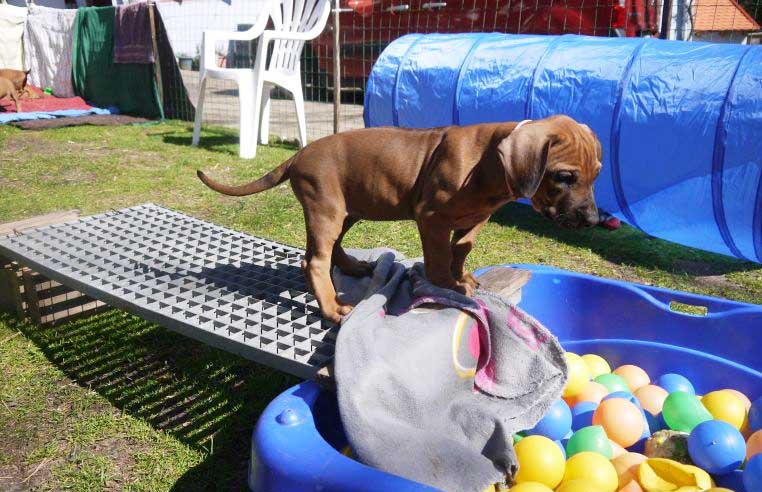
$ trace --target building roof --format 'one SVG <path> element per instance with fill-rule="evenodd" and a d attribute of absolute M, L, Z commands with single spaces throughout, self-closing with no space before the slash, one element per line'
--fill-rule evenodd
<path fill-rule="evenodd" d="M 694 31 L 754 31 L 760 29 L 760 25 L 734 0 L 695 0 Z"/>

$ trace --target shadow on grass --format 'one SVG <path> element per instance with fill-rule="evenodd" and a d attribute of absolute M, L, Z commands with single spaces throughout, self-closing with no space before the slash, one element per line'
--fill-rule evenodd
<path fill-rule="evenodd" d="M 3 315 L 4 321 L 21 331 L 45 353 L 46 357 L 79 385 L 95 391 L 124 412 L 172 435 L 189 446 L 209 453 L 204 461 L 188 471 L 175 483 L 173 490 L 184 491 L 207 490 L 247 490 L 246 477 L 250 448 L 250 434 L 258 417 L 268 403 L 283 390 L 299 381 L 295 378 L 250 362 L 174 333 L 118 310 L 110 310 L 92 317 L 58 325 L 37 327 L 17 322 Z"/>
<path fill-rule="evenodd" d="M 671 272 L 698 276 L 723 274 L 758 269 L 760 265 L 683 246 L 650 236 L 625 224 L 619 230 L 610 231 L 597 227 L 592 229 L 578 230 L 563 229 L 539 215 L 529 206 L 518 203 L 510 203 L 494 214 L 490 220 L 498 224 L 515 227 L 541 237 L 550 238 L 575 247 L 589 249 L 612 263 L 632 265 Z"/>
<path fill-rule="evenodd" d="M 239 135 L 237 130 L 233 129 L 214 127 L 203 127 L 198 147 L 209 151 L 222 153 L 237 157 L 238 155 Z M 186 147 L 190 147 L 192 142 L 192 127 L 186 128 L 188 129 L 153 133 L 150 137 L 161 138 L 163 143 Z M 283 141 L 273 141 L 267 145 L 271 147 L 295 151 L 299 149 L 297 142 Z"/>

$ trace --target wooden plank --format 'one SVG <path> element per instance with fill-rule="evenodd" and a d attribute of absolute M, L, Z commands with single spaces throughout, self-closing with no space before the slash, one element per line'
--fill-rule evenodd
<path fill-rule="evenodd" d="M 28 269 L 22 269 L 22 279 L 24 287 L 24 295 L 25 297 L 29 315 L 33 323 L 40 324 L 41 318 L 40 308 L 36 290 L 34 286 L 34 281 Z"/>
<path fill-rule="evenodd" d="M 28 219 L 0 224 L 0 235 L 4 235 L 22 231 L 27 229 L 45 226 L 75 220 L 79 218 L 79 210 L 68 210 L 70 211 L 55 212 L 43 215 L 36 216 Z"/>

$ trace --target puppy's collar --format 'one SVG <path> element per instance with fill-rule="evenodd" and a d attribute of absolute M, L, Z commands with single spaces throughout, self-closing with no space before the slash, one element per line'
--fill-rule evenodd
<path fill-rule="evenodd" d="M 514 131 L 519 129 L 522 126 L 527 123 L 533 121 L 529 119 L 525 119 L 527 120 L 523 120 L 517 124 L 517 125 L 514 129 Z"/>

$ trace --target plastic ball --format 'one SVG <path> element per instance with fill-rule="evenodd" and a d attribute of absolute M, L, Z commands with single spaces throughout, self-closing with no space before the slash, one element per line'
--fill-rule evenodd
<path fill-rule="evenodd" d="M 567 404 L 562 400 L 557 400 L 541 419 L 533 428 L 526 431 L 526 435 L 541 435 L 547 437 L 552 440 L 560 440 L 571 430 L 572 424 L 572 414 Z"/>
<path fill-rule="evenodd" d="M 756 455 L 746 463 L 743 473 L 743 483 L 747 492 L 756 492 L 762 490 L 762 455 Z"/>
<path fill-rule="evenodd" d="M 611 461 L 618 475 L 618 486 L 621 488 L 633 480 L 637 481 L 638 471 L 638 466 L 648 458 L 642 454 L 629 452 L 615 458 Z"/>
<path fill-rule="evenodd" d="M 600 403 L 604 397 L 609 394 L 609 390 L 601 384 L 594 381 L 588 381 L 580 393 L 571 398 L 573 404 L 570 406 L 573 406 L 580 402 L 587 401 L 596 403 Z"/>
<path fill-rule="evenodd" d="M 509 489 L 509 492 L 553 492 L 552 489 L 541 483 L 537 482 L 525 482 L 518 484 Z"/>
<path fill-rule="evenodd" d="M 578 479 L 576 480 L 571 480 L 562 484 L 555 492 L 603 492 L 603 489 L 597 488 L 595 484 L 587 480 Z"/>
<path fill-rule="evenodd" d="M 754 431 L 762 430 L 762 397 L 758 397 L 752 404 L 749 410 L 748 416 L 750 429 Z"/>
<path fill-rule="evenodd" d="M 745 457 L 746 449 L 742 434 L 735 427 L 726 422 L 718 420 L 710 420 L 699 424 L 693 429 L 688 438 L 688 449 L 691 459 L 696 465 L 710 473 L 719 475 L 731 472 L 741 465 Z"/>
<path fill-rule="evenodd" d="M 707 489 L 703 492 L 736 492 L 730 489 L 717 487 L 713 487 L 709 489 Z"/>
<path fill-rule="evenodd" d="M 733 472 L 723 475 L 719 475 L 714 477 L 717 486 L 728 489 L 735 492 L 744 492 L 745 488 L 743 484 L 743 470 L 734 470 Z"/>
<path fill-rule="evenodd" d="M 642 408 L 653 415 L 657 415 L 662 412 L 664 402 L 669 394 L 667 391 L 660 387 L 655 385 L 646 385 L 635 391 L 634 395 L 638 400 Z"/>
<path fill-rule="evenodd" d="M 712 420 L 712 416 L 694 396 L 695 395 L 685 392 L 677 391 L 670 394 L 665 401 L 662 414 L 666 423 L 670 429 L 683 432 L 691 432 L 695 426 L 702 422 Z"/>
<path fill-rule="evenodd" d="M 576 480 L 583 480 L 589 482 L 591 487 L 596 487 L 603 492 L 616 492 L 618 484 L 618 475 L 612 463 L 600 454 L 591 452 L 583 452 L 573 456 L 567 461 L 566 468 L 563 479 L 564 483 Z"/>
<path fill-rule="evenodd" d="M 565 461 L 566 459 L 566 453 L 565 444 L 558 440 L 557 440 L 553 442 L 559 447 L 563 455 Z"/>
<path fill-rule="evenodd" d="M 514 446 L 516 444 L 524 438 L 526 436 L 522 433 L 517 433 L 513 435 L 513 442 Z"/>
<path fill-rule="evenodd" d="M 639 403 L 632 393 L 628 391 L 618 391 L 609 394 L 604 397 L 602 401 L 611 400 L 609 399 L 619 398 L 627 400 L 639 407 Z"/>
<path fill-rule="evenodd" d="M 609 439 L 610 444 L 612 448 L 612 459 L 620 456 L 627 453 L 628 451 L 615 442 Z"/>
<path fill-rule="evenodd" d="M 516 444 L 515 451 L 519 464 L 519 470 L 515 478 L 516 483 L 531 482 L 539 482 L 551 488 L 555 488 L 564 476 L 565 462 L 563 454 L 555 442 L 543 436 L 536 435 L 526 437 Z"/>
<path fill-rule="evenodd" d="M 614 370 L 613 373 L 623 378 L 629 387 L 630 391 L 634 392 L 638 389 L 649 384 L 650 384 L 650 378 L 646 372 L 640 367 L 633 365 L 623 365 Z"/>
<path fill-rule="evenodd" d="M 643 492 L 643 488 L 640 485 L 636 480 L 632 480 L 626 484 L 622 487 L 620 488 L 618 492 Z"/>
<path fill-rule="evenodd" d="M 748 413 L 752 403 L 750 399 L 743 393 L 737 390 L 728 388 L 729 389 L 724 389 L 720 391 L 724 391 L 729 392 L 731 393 L 738 397 L 743 402 L 745 407 Z"/>
<path fill-rule="evenodd" d="M 746 446 L 746 459 L 748 460 L 753 456 L 758 454 L 762 454 L 762 430 L 754 432 L 747 441 Z"/>
<path fill-rule="evenodd" d="M 616 398 L 603 401 L 596 410 L 593 416 L 593 425 L 601 425 L 605 431 L 607 436 L 613 441 L 623 447 L 628 447 L 634 444 L 642 437 L 645 423 L 645 419 L 639 408 L 628 400 L 623 398 Z"/>
<path fill-rule="evenodd" d="M 593 415 L 599 404 L 588 401 L 582 401 L 574 406 L 571 410 L 572 420 L 572 430 L 576 431 L 584 427 L 592 426 L 592 421 Z"/>
<path fill-rule="evenodd" d="M 724 421 L 730 424 L 738 430 L 742 429 L 747 423 L 747 412 L 743 400 L 738 397 L 734 394 L 725 390 L 709 392 L 702 397 L 701 402 L 713 417 L 714 419 Z"/>
<path fill-rule="evenodd" d="M 594 378 L 602 374 L 610 373 L 611 369 L 607 361 L 601 357 L 595 354 L 586 354 L 581 357 L 588 367 L 590 374 Z"/>
<path fill-rule="evenodd" d="M 603 428 L 595 425 L 583 428 L 574 433 L 567 443 L 566 448 L 566 453 L 568 458 L 584 452 L 592 452 L 597 453 L 603 456 L 607 459 L 611 459 L 613 455 L 613 451 L 610 441 Z"/>
<path fill-rule="evenodd" d="M 596 377 L 594 381 L 599 383 L 606 387 L 610 393 L 621 391 L 629 391 L 627 384 L 620 376 L 610 373 L 612 374 L 603 374 Z"/>
<path fill-rule="evenodd" d="M 678 392 L 678 391 L 683 392 L 690 393 L 691 395 L 695 395 L 695 390 L 692 384 L 688 379 L 681 375 L 673 373 L 668 373 L 659 377 L 656 382 L 656 385 L 661 387 L 669 393 Z"/>
<path fill-rule="evenodd" d="M 580 393 L 584 388 L 590 378 L 590 373 L 588 367 L 579 355 L 567 351 L 565 354 L 568 368 L 568 380 L 563 392 L 563 397 L 572 397 Z"/>

